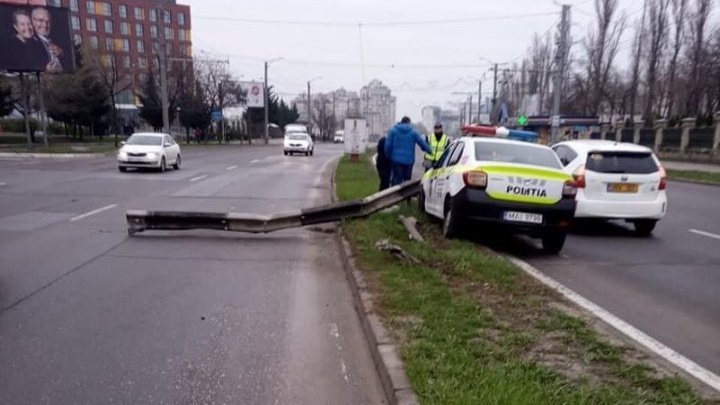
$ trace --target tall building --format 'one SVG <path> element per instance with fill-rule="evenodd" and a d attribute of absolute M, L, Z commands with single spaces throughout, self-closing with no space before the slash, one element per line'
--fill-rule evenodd
<path fill-rule="evenodd" d="M 169 69 L 178 68 L 192 57 L 191 24 L 190 6 L 177 4 L 175 0 L 105 0 L 101 1 L 79 0 L 33 0 L 31 4 L 45 4 L 49 6 L 69 8 L 70 12 L 70 21 L 73 38 L 76 44 L 86 45 L 95 50 L 106 60 L 112 55 L 117 65 L 120 80 L 119 89 L 124 89 L 117 97 L 117 104 L 136 103 L 134 95 L 138 93 L 150 69 L 157 69 L 159 62 L 159 45 L 164 42 Z M 0 3 L 12 1 L 0 0 Z"/>
<path fill-rule="evenodd" d="M 311 94 L 314 105 L 318 99 L 322 99 L 334 113 L 338 126 L 341 127 L 345 119 L 349 117 L 362 117 L 361 103 L 357 92 L 351 91 L 342 88 L 329 93 L 315 93 Z M 297 107 L 299 115 L 298 121 L 307 122 L 307 94 L 299 94 L 291 103 Z"/>
<path fill-rule="evenodd" d="M 382 84 L 383 83 L 376 79 L 360 89 L 360 95 L 361 109 L 360 113 L 366 118 L 370 135 L 381 135 L 386 133 L 396 122 L 396 97 L 392 96 L 391 91 L 388 87 Z"/>

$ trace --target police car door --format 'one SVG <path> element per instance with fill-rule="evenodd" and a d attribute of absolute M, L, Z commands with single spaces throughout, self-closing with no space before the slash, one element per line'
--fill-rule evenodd
<path fill-rule="evenodd" d="M 428 194 L 426 196 L 426 201 L 427 211 L 432 214 L 437 216 L 442 217 L 442 197 L 439 197 L 438 189 L 439 179 L 444 176 L 444 169 L 449 158 L 456 144 L 452 144 L 447 147 L 435 166 L 432 168 L 433 172 L 429 182 Z"/>
<path fill-rule="evenodd" d="M 454 146 L 448 158 L 442 173 L 437 179 L 436 202 L 437 204 L 436 208 L 439 216 L 444 216 L 444 205 L 446 197 L 450 192 L 451 177 L 457 173 L 453 173 L 453 169 L 459 162 L 464 150 L 464 143 L 459 140 Z"/>

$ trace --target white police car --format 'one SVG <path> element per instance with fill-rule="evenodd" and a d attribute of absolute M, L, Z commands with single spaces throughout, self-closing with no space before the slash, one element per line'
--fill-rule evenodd
<path fill-rule="evenodd" d="M 549 147 L 537 144 L 497 138 L 462 137 L 453 142 L 446 150 L 436 166 L 424 173 L 419 205 L 428 215 L 442 219 L 444 235 L 449 238 L 457 236 L 462 232 L 487 233 L 493 226 L 541 238 L 544 252 L 558 253 L 564 244 L 568 227 L 574 214 L 576 189 L 572 176 L 564 173 L 559 159 Z"/>

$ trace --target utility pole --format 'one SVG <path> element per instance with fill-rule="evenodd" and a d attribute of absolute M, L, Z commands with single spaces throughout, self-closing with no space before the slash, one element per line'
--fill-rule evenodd
<path fill-rule="evenodd" d="M 497 120 L 495 116 L 495 112 L 497 103 L 497 79 L 498 65 L 496 62 L 493 67 L 493 72 L 494 76 L 493 83 L 493 89 L 492 108 L 490 112 L 491 116 L 491 123 L 493 124 L 497 124 Z"/>
<path fill-rule="evenodd" d="M 468 96 L 468 125 L 472 125 L 472 110 L 473 112 L 472 103 L 472 93 L 469 93 Z"/>
<path fill-rule="evenodd" d="M 268 79 L 268 68 L 269 62 L 265 60 L 264 65 L 264 135 L 265 145 L 269 144 L 269 102 Z"/>
<path fill-rule="evenodd" d="M 563 75 L 565 69 L 565 65 L 567 57 L 568 45 L 568 35 L 570 24 L 570 5 L 565 4 L 562 7 L 561 23 L 559 31 L 559 36 L 558 49 L 556 55 L 556 65 L 553 101 L 553 105 L 551 123 L 552 131 L 551 144 L 559 141 L 560 135 L 559 127 L 560 121 L 560 109 Z"/>
<path fill-rule="evenodd" d="M 480 79 L 478 85 L 478 100 L 477 115 L 478 123 L 482 123 L 481 120 L 481 116 L 482 96 L 482 79 Z"/>
<path fill-rule="evenodd" d="M 308 131 L 310 131 L 310 135 L 312 135 L 312 113 L 311 86 L 311 82 L 318 80 L 322 77 L 318 76 L 307 81 L 307 103 L 308 109 L 307 107 L 308 121 Z"/>
<path fill-rule="evenodd" d="M 158 24 L 159 28 L 160 42 L 159 59 L 161 94 L 161 101 L 163 124 L 163 133 L 170 134 L 169 105 L 167 92 L 168 92 L 167 80 L 168 82 L 167 73 L 167 52 L 164 21 L 164 8 L 162 7 L 162 3 L 158 2 L 160 6 L 157 10 L 158 14 L 158 19 L 162 24 Z"/>

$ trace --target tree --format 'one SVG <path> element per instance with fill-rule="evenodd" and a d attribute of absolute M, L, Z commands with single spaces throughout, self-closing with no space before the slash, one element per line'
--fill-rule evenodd
<path fill-rule="evenodd" d="M 697 0 L 695 9 L 691 16 L 690 23 L 690 35 L 691 45 L 687 52 L 688 60 L 690 64 L 689 73 L 689 91 L 686 97 L 684 113 L 687 116 L 699 113 L 702 97 L 707 80 L 703 73 L 703 66 L 707 61 L 708 56 L 707 52 L 705 32 L 709 15 L 711 10 L 711 0 Z"/>
<path fill-rule="evenodd" d="M 626 19 L 622 16 L 616 19 L 617 13 L 618 0 L 595 0 L 596 27 L 591 30 L 585 42 L 587 57 L 588 92 L 590 97 L 589 113 L 596 115 L 601 112 L 601 104 L 605 95 L 603 90 L 607 87 L 614 60 L 618 52 L 618 44 L 624 30 Z"/>
<path fill-rule="evenodd" d="M 327 141 L 336 129 L 336 118 L 332 109 L 327 106 L 332 102 L 324 95 L 316 95 L 313 100 L 313 120 L 320 133 L 320 139 Z"/>
<path fill-rule="evenodd" d="M 197 128 L 206 129 L 211 123 L 211 107 L 206 101 L 201 84 L 196 81 L 193 90 L 184 92 L 181 96 L 179 101 L 180 111 L 179 119 L 181 124 L 186 128 L 187 134 L 187 141 L 189 141 L 189 128 Z"/>
<path fill-rule="evenodd" d="M 644 118 L 647 123 L 653 121 L 655 112 L 659 110 L 659 105 L 656 109 L 656 95 L 658 92 L 658 73 L 664 49 L 666 45 L 668 31 L 666 10 L 669 5 L 669 0 L 656 0 L 649 3 L 648 16 L 649 46 L 647 58 L 647 72 L 646 81 L 647 91 L 645 101 Z"/>
<path fill-rule="evenodd" d="M 13 97 L 12 89 L 8 81 L 3 77 L 5 76 L 0 75 L 0 117 L 6 116 L 11 113 L 14 108 L 14 103 L 15 101 Z"/>
<path fill-rule="evenodd" d="M 641 60 L 642 50 L 642 46 L 644 42 L 645 24 L 647 8 L 647 0 L 645 0 L 643 6 L 643 13 L 640 22 L 635 31 L 632 71 L 632 77 L 629 92 L 629 110 L 630 120 L 634 122 L 634 118 L 640 79 Z"/>
<path fill-rule="evenodd" d="M 142 105 L 140 108 L 140 117 L 146 121 L 149 125 L 153 127 L 154 131 L 160 131 L 163 126 L 163 119 L 162 102 L 158 84 L 155 78 L 155 75 L 151 69 L 144 83 L 142 91 L 139 98 Z M 172 96 L 168 97 L 169 117 L 170 123 L 175 119 L 176 109 L 177 94 L 173 91 Z"/>
<path fill-rule="evenodd" d="M 677 81 L 678 59 L 683 44 L 685 29 L 684 30 L 687 4 L 687 0 L 671 0 L 673 21 L 673 40 L 672 55 L 668 66 L 669 74 L 668 83 L 666 87 L 666 107 L 663 115 L 667 117 L 676 114 L 676 108 L 675 103 L 678 90 L 676 83 Z"/>

